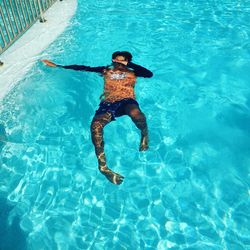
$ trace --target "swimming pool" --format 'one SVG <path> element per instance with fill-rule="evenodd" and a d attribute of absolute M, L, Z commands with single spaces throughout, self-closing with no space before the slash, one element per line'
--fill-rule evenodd
<path fill-rule="evenodd" d="M 136 90 L 137 99 L 148 120 L 150 135 L 150 150 L 142 153 L 138 151 L 140 135 L 128 117 L 122 117 L 105 128 L 105 148 L 109 167 L 125 176 L 124 184 L 118 186 L 112 185 L 99 173 L 89 130 L 91 120 L 99 102 L 99 97 L 103 89 L 102 78 L 93 73 L 48 68 L 38 62 L 4 100 L 0 113 L 0 122 L 6 131 L 8 142 L 0 145 L 1 150 L 0 189 L 1 195 L 0 206 L 4 212 L 0 217 L 5 220 L 0 248 L 12 246 L 15 233 L 15 246 L 24 249 L 187 249 L 220 249 L 241 250 L 250 249 L 249 214 L 250 114 L 250 91 L 248 80 L 250 51 L 249 40 L 250 3 L 229 1 L 218 2 L 210 1 L 143 1 L 133 0 L 109 2 L 111 1 L 79 1 L 77 12 L 70 27 L 40 56 L 62 64 L 80 64 L 96 66 L 109 64 L 112 51 L 127 50 L 133 54 L 135 63 L 141 64 L 154 72 L 154 77 L 150 79 L 138 79 Z"/>

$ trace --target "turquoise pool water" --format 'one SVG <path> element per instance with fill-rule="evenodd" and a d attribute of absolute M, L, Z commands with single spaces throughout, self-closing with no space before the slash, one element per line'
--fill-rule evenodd
<path fill-rule="evenodd" d="M 7 142 L 0 144 L 1 153 L 0 184 L 0 204 L 1 212 L 0 249 L 70 249 L 137 249 L 234 250 L 250 250 L 250 187 L 249 171 L 250 161 L 250 98 L 249 75 L 250 45 L 249 41 L 250 5 L 248 1 L 145 1 L 133 0 L 109 2 L 111 1 L 79 1 L 76 15 L 72 20 L 72 25 L 40 56 L 62 64 L 80 64 L 96 66 L 109 64 L 112 51 L 127 50 L 133 54 L 135 63 L 141 64 L 154 72 L 154 77 L 150 79 L 138 79 L 136 87 L 137 100 L 147 117 L 150 133 L 150 150 L 142 153 L 138 151 L 140 136 L 134 125 L 128 117 L 122 117 L 105 128 L 105 148 L 109 167 L 125 176 L 124 184 L 118 186 L 112 185 L 99 173 L 89 130 L 91 120 L 103 89 L 102 78 L 93 73 L 48 68 L 38 62 L 3 101 L 0 112 L 0 131 L 6 131 Z"/>

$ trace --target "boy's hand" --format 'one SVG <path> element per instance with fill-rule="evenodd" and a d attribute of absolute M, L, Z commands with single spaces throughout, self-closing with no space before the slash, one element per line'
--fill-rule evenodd
<path fill-rule="evenodd" d="M 48 60 L 40 60 L 48 66 L 52 67 L 56 67 L 58 66 L 54 63 Z"/>
<path fill-rule="evenodd" d="M 128 61 L 124 60 L 120 60 L 114 59 L 111 61 L 125 65 L 129 64 L 128 63 Z"/>

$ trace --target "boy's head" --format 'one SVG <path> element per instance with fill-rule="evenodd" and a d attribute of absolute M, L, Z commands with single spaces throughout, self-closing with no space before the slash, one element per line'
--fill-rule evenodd
<path fill-rule="evenodd" d="M 112 59 L 117 59 L 117 60 L 130 62 L 132 59 L 132 54 L 130 52 L 124 51 L 117 51 L 112 54 Z"/>

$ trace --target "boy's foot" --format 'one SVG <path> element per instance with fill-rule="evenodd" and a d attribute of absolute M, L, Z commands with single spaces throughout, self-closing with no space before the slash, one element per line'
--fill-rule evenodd
<path fill-rule="evenodd" d="M 139 151 L 145 151 L 149 148 L 148 145 L 148 135 L 142 135 L 140 144 Z"/>
<path fill-rule="evenodd" d="M 119 174 L 114 172 L 110 169 L 106 167 L 102 167 L 104 168 L 99 168 L 101 173 L 111 182 L 114 184 L 119 185 L 123 182 L 124 177 Z"/>

